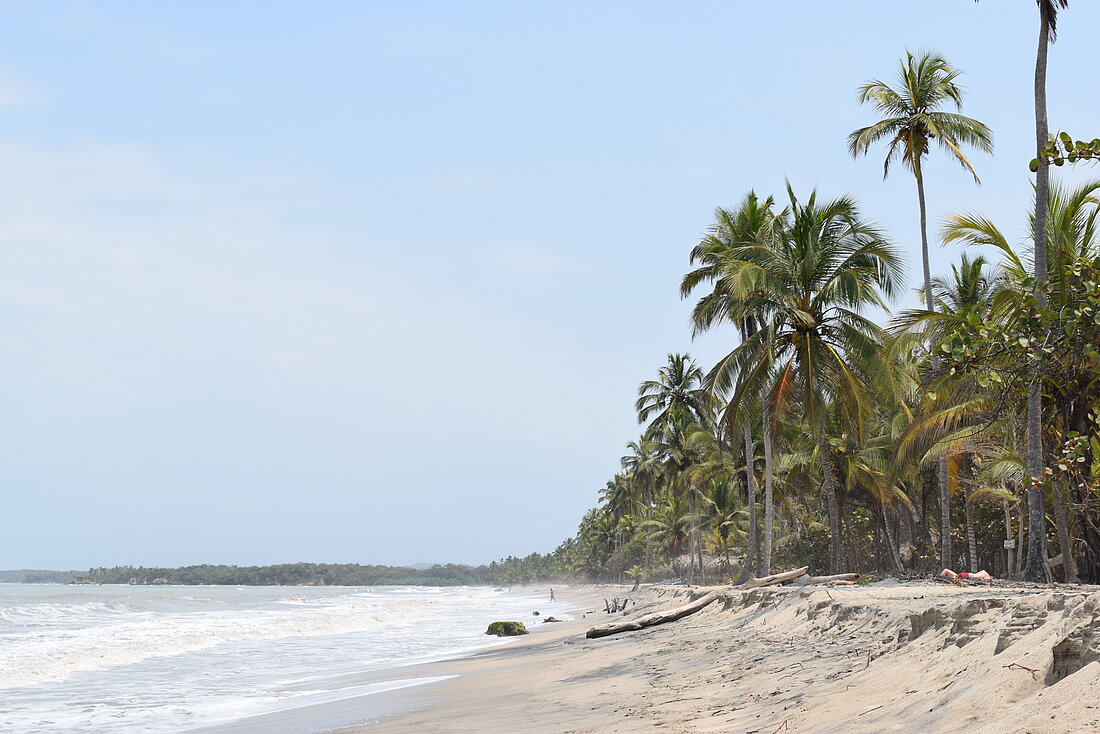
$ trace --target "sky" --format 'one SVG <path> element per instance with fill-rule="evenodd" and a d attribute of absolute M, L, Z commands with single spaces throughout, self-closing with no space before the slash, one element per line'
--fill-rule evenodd
<path fill-rule="evenodd" d="M 716 206 L 734 206 L 746 192 L 853 195 L 905 253 L 914 285 L 920 257 L 915 183 L 903 168 L 882 181 L 882 148 L 856 161 L 847 154 L 846 135 L 876 118 L 855 99 L 857 86 L 874 77 L 890 81 L 905 50 L 937 49 L 962 70 L 966 113 L 994 129 L 995 155 L 973 154 L 982 186 L 937 151 L 926 166 L 930 227 L 952 212 L 980 211 L 1022 242 L 1031 194 L 1028 162 L 1034 155 L 1032 81 L 1038 11 L 1027 0 L 928 0 L 917 9 L 878 1 L 453 3 L 447 2 L 33 2 L 0 1 L 0 331 L 4 346 L 0 374 L 0 568 L 82 569 L 95 566 L 281 562 L 472 563 L 551 550 L 572 534 L 639 430 L 632 407 L 639 382 L 653 377 L 670 352 L 691 352 L 705 369 L 737 343 L 725 328 L 693 341 L 678 284 Z M 1061 15 L 1049 73 L 1050 125 L 1088 139 L 1100 135 L 1090 56 L 1100 5 L 1076 0 Z M 947 272 L 960 250 L 934 244 L 933 274 Z M 896 306 L 917 303 L 908 291 Z"/>

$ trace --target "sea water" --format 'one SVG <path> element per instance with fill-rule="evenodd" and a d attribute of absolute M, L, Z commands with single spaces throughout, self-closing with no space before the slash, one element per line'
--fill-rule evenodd
<path fill-rule="evenodd" d="M 357 674 L 467 652 L 503 641 L 484 635 L 489 621 L 521 620 L 537 631 L 539 618 L 533 611 L 569 619 L 568 608 L 560 601 L 549 607 L 546 596 L 505 593 L 488 588 L 364 587 L 65 586 L 0 584 L 0 731 L 15 734 L 177 732 L 354 697 L 368 697 L 340 727 L 371 721 L 369 694 L 437 680 L 394 671 L 385 682 L 355 683 Z M 306 722 L 289 729 L 306 734 L 324 731 Z"/>

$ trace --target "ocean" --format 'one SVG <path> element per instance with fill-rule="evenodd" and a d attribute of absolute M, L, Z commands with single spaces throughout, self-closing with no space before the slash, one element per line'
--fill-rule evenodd
<path fill-rule="evenodd" d="M 465 653 L 509 641 L 484 635 L 488 623 L 498 620 L 521 620 L 536 634 L 543 615 L 571 618 L 565 602 L 548 603 L 546 594 L 508 593 L 487 588 L 353 587 L 71 586 L 0 584 L 0 730 L 9 734 L 52 734 L 175 733 L 262 717 L 356 697 L 357 705 L 340 707 L 338 717 L 286 717 L 279 734 L 314 734 L 376 720 L 383 713 L 371 706 L 370 694 L 439 680 L 391 671 L 384 682 L 373 682 L 364 674 Z"/>

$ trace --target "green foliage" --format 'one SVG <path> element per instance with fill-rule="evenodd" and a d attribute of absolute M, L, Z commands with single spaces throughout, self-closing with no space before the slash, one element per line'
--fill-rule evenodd
<path fill-rule="evenodd" d="M 925 53 L 919 56 L 908 52 L 899 65 L 895 87 L 877 80 L 859 87 L 859 100 L 871 104 L 884 117 L 873 124 L 852 132 L 848 138 L 849 152 L 854 156 L 865 154 L 875 142 L 888 141 L 887 154 L 884 164 L 884 177 L 888 174 L 891 163 L 898 159 L 920 176 L 921 159 L 928 154 L 932 143 L 936 142 L 978 180 L 977 173 L 961 149 L 965 144 L 986 152 L 992 151 L 992 133 L 983 123 L 959 114 L 940 111 L 940 107 L 950 104 L 961 110 L 963 89 L 955 82 L 960 74 L 946 59 L 936 53 Z"/>
<path fill-rule="evenodd" d="M 775 559 L 778 567 L 785 568 L 793 568 L 808 566 L 810 575 L 823 575 L 827 573 L 830 553 L 830 532 L 828 526 L 821 523 L 813 523 L 800 531 L 791 535 L 778 545 Z"/>
<path fill-rule="evenodd" d="M 1037 172 L 1041 164 L 1052 165 L 1060 167 L 1066 163 L 1089 162 L 1095 163 L 1100 160 L 1100 138 L 1095 138 L 1090 141 L 1075 140 L 1067 133 L 1061 132 L 1056 135 L 1051 134 L 1047 143 L 1042 149 L 1040 157 L 1031 160 L 1029 167 L 1032 172 Z"/>
<path fill-rule="evenodd" d="M 983 388 L 1008 387 L 1011 379 L 1018 384 L 1028 379 L 1026 366 L 1041 356 L 1046 371 L 1052 376 L 1061 376 L 1067 372 L 1086 371 L 1100 376 L 1100 257 L 1075 259 L 1066 274 L 1057 298 L 1050 298 L 1048 307 L 1041 307 L 1030 290 L 1035 286 L 1031 279 L 1024 279 L 1013 317 L 1009 320 L 996 317 L 984 319 L 974 314 L 959 322 L 939 347 L 947 368 L 951 374 L 973 374 Z M 1046 284 L 1047 293 L 1054 295 L 1052 287 Z"/>

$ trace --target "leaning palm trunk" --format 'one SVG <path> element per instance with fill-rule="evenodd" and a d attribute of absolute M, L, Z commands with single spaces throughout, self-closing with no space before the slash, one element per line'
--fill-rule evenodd
<path fill-rule="evenodd" d="M 1036 59 L 1034 87 L 1036 155 L 1039 160 L 1036 178 L 1034 229 L 1033 233 L 1035 294 L 1040 307 L 1045 307 L 1047 303 L 1043 287 L 1048 278 L 1046 234 L 1049 180 L 1049 169 L 1041 153 L 1049 134 L 1046 94 L 1047 60 L 1052 18 L 1049 14 L 1053 10 L 1040 1 L 1040 29 Z M 1042 417 L 1042 398 L 1041 394 L 1042 368 L 1038 349 L 1036 358 L 1030 363 L 1031 381 L 1028 388 L 1027 409 L 1027 471 L 1032 480 L 1028 490 L 1029 526 L 1029 541 L 1024 577 L 1027 581 L 1040 582 L 1044 580 L 1046 564 L 1043 551 L 1045 530 L 1043 498 L 1040 485 L 1043 464 Z"/>
<path fill-rule="evenodd" d="M 1061 551 L 1062 565 L 1065 583 L 1079 583 L 1076 561 L 1073 556 L 1073 543 L 1060 482 L 1055 482 L 1051 492 L 1056 530 Z"/>
<path fill-rule="evenodd" d="M 835 480 L 831 458 L 829 454 L 823 430 L 817 437 L 820 467 L 823 475 L 830 527 L 830 553 L 829 574 L 833 575 L 844 572 L 843 565 L 842 529 Z"/>
<path fill-rule="evenodd" d="M 763 411 L 763 431 L 765 474 L 764 521 L 763 549 L 759 566 L 762 576 L 771 573 L 773 537 L 775 521 L 775 515 L 773 485 L 773 451 L 770 418 L 770 412 L 765 404 Z"/>
<path fill-rule="evenodd" d="M 895 537 L 887 511 L 887 507 L 885 502 L 881 502 L 880 505 L 881 516 L 890 553 L 892 559 L 896 569 L 899 573 L 903 573 L 905 569 L 900 556 L 897 543 Z"/>

